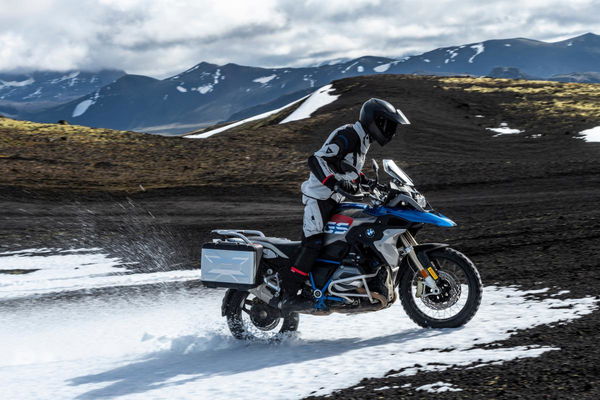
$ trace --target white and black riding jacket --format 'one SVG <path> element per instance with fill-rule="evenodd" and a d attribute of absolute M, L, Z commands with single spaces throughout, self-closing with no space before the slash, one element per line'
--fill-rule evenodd
<path fill-rule="evenodd" d="M 343 196 L 332 190 L 337 182 L 344 180 L 354 180 L 360 178 L 353 172 L 349 172 L 343 167 L 343 163 L 352 164 L 360 173 L 366 160 L 366 155 L 371 143 L 370 139 L 358 121 L 338 128 L 331 133 L 323 146 L 308 159 L 308 164 L 311 172 L 308 179 L 302 185 L 302 193 L 307 197 L 319 200 L 325 200 L 331 198 L 339 202 L 343 200 Z"/>

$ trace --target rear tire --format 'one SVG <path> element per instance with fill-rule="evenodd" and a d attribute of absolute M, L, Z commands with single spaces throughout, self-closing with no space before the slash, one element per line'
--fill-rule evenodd
<path fill-rule="evenodd" d="M 268 305 L 248 292 L 233 289 L 229 289 L 226 295 L 225 314 L 228 326 L 230 331 L 235 338 L 241 340 L 279 340 L 287 334 L 297 331 L 299 323 L 299 318 L 298 313 L 290 313 L 284 316 L 279 316 L 279 310 L 273 308 Z"/>
<path fill-rule="evenodd" d="M 479 273 L 472 261 L 456 250 L 447 247 L 429 252 L 428 257 L 435 266 L 441 279 L 445 276 L 447 285 L 454 288 L 454 292 L 446 298 L 437 300 L 436 296 L 417 298 L 415 282 L 419 279 L 419 274 L 409 267 L 404 270 L 400 280 L 399 293 L 403 307 L 408 316 L 418 325 L 425 328 L 456 328 L 464 325 L 471 320 L 476 313 L 480 305 L 482 296 L 482 285 Z M 451 310 L 455 305 L 458 309 L 455 315 L 444 315 L 444 311 Z M 432 314 L 439 313 L 439 317 L 427 314 L 430 310 Z M 468 289 L 468 295 L 464 296 L 464 289 Z M 461 296 L 466 297 L 466 301 L 460 299 Z M 444 265 L 452 266 L 445 270 Z M 465 301 L 461 308 L 459 303 Z M 459 274 L 462 279 L 458 279 Z"/>

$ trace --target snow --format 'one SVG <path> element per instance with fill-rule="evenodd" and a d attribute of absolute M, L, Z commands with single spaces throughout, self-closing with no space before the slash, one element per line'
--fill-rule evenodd
<path fill-rule="evenodd" d="M 353 63 L 348 66 L 341 71 L 341 73 L 345 74 L 347 72 L 354 66 L 359 63 L 357 62 L 359 61 L 357 61 Z"/>
<path fill-rule="evenodd" d="M 77 117 L 82 115 L 87 111 L 90 106 L 94 104 L 94 101 L 91 99 L 86 99 L 79 103 L 75 108 L 72 114 L 72 117 Z"/>
<path fill-rule="evenodd" d="M 377 66 L 373 68 L 374 71 L 380 73 L 384 72 L 388 70 L 392 64 L 393 63 L 388 63 L 384 64 Z"/>
<path fill-rule="evenodd" d="M 277 343 L 235 341 L 229 334 L 220 310 L 223 291 L 198 288 L 170 291 L 138 291 L 106 297 L 88 296 L 55 302 L 41 300 L 28 303 L 12 303 L 4 308 L 0 302 L 0 381 L 4 398 L 25 400 L 42 398 L 73 399 L 119 398 L 123 400 L 138 399 L 257 399 L 300 399 L 311 394 L 325 395 L 339 389 L 358 384 L 363 378 L 382 377 L 390 370 L 408 368 L 399 374 L 410 375 L 422 370 L 440 370 L 456 365 L 495 363 L 521 358 L 534 357 L 557 349 L 549 346 L 491 347 L 473 347 L 507 339 L 515 330 L 576 319 L 597 309 L 597 301 L 590 297 L 574 299 L 532 299 L 517 288 L 486 286 L 480 311 L 469 324 L 459 329 L 422 329 L 413 324 L 398 303 L 383 311 L 355 315 L 301 316 L 299 334 Z M 458 390 L 443 381 L 419 387 L 419 390 Z"/>
<path fill-rule="evenodd" d="M 36 81 L 32 78 L 28 78 L 27 80 L 21 81 L 6 81 L 0 80 L 0 88 L 7 87 L 21 87 L 29 85 L 34 83 Z"/>
<path fill-rule="evenodd" d="M 96 248 L 62 250 L 56 249 L 31 249 L 18 252 L 10 252 L 0 253 L 0 270 L 30 270 L 35 271 L 24 274 L 0 274 L 0 299 L 11 299 L 44 294 L 107 287 L 137 285 L 162 282 L 198 279 L 199 270 L 185 270 L 165 271 L 149 273 L 133 273 L 126 269 L 119 258 L 110 257 L 100 249 Z"/>
<path fill-rule="evenodd" d="M 179 92 L 184 93 L 186 93 L 188 91 L 185 87 L 179 86 L 176 87 L 176 88 Z"/>
<path fill-rule="evenodd" d="M 364 72 L 364 67 L 359 65 L 357 68 L 357 72 L 361 72 L 360 73 Z"/>
<path fill-rule="evenodd" d="M 309 96 L 305 96 L 280 108 L 268 111 L 264 113 L 250 117 L 246 119 L 208 131 L 196 134 L 188 135 L 183 137 L 190 139 L 204 139 L 227 130 L 241 125 L 249 122 L 265 118 L 273 114 L 275 114 L 303 100 Z"/>
<path fill-rule="evenodd" d="M 316 111 L 320 108 L 335 101 L 340 96 L 330 94 L 335 90 L 331 84 L 327 85 L 322 87 L 313 93 L 291 114 L 279 123 L 282 124 L 308 118 Z"/>
<path fill-rule="evenodd" d="M 484 115 L 475 115 L 475 118 L 484 118 Z"/>
<path fill-rule="evenodd" d="M 456 392 L 457 391 L 462 391 L 462 389 L 456 388 L 451 383 L 447 383 L 440 381 L 430 384 L 423 385 L 416 388 L 417 391 L 425 391 L 433 393 L 438 393 L 450 391 Z"/>
<path fill-rule="evenodd" d="M 483 43 L 479 43 L 471 46 L 469 47 L 475 50 L 475 54 L 469 58 L 468 62 L 471 63 L 473 63 L 474 59 L 480 54 L 484 52 L 485 49 Z"/>
<path fill-rule="evenodd" d="M 569 47 L 573 45 L 573 42 L 570 42 L 566 45 Z"/>
<path fill-rule="evenodd" d="M 511 44 L 507 43 L 503 45 L 506 47 L 511 47 Z"/>
<path fill-rule="evenodd" d="M 206 85 L 200 86 L 196 88 L 191 89 L 197 91 L 201 94 L 205 94 L 212 91 L 213 90 L 213 86 L 212 84 L 208 84 Z"/>
<path fill-rule="evenodd" d="M 585 130 L 580 132 L 581 133 L 579 134 L 584 136 L 579 138 L 583 139 L 587 142 L 600 142 L 600 126 L 598 126 L 593 128 Z"/>
<path fill-rule="evenodd" d="M 503 122 L 502 122 L 498 128 L 487 128 L 485 129 L 498 133 L 493 137 L 499 137 L 497 136 L 512 134 L 516 134 L 524 132 L 524 131 L 517 129 L 515 129 L 508 127 L 507 123 Z"/>
<path fill-rule="evenodd" d="M 252 81 L 258 83 L 262 84 L 265 84 L 277 77 L 276 73 L 272 75 L 266 76 L 257 78 Z"/>
<path fill-rule="evenodd" d="M 428 63 L 432 62 L 428 59 L 423 59 L 424 62 Z"/>
<path fill-rule="evenodd" d="M 93 94 L 91 98 L 84 100 L 77 105 L 73 111 L 72 116 L 73 117 L 77 117 L 82 115 L 88 110 L 90 106 L 94 105 L 99 98 L 100 97 L 99 90 Z"/>

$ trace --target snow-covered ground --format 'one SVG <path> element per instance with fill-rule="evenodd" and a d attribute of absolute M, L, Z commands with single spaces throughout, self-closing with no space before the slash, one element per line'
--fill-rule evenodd
<path fill-rule="evenodd" d="M 399 303 L 381 312 L 357 315 L 320 317 L 301 316 L 299 334 L 277 343 L 241 342 L 230 337 L 220 311 L 223 291 L 202 289 L 124 291 L 119 295 L 93 295 L 51 300 L 44 298 L 0 300 L 0 385 L 3 399 L 91 399 L 102 398 L 135 399 L 254 399 L 258 398 L 283 399 L 301 398 L 312 393 L 323 394 L 358 383 L 363 377 L 380 377 L 391 369 L 410 368 L 401 374 L 414 374 L 420 369 L 430 370 L 474 363 L 500 362 L 521 357 L 535 357 L 545 352 L 559 349 L 534 345 L 509 348 L 473 348 L 473 346 L 508 338 L 513 330 L 577 318 L 591 312 L 598 304 L 593 298 L 535 300 L 530 297 L 535 291 L 521 291 L 516 288 L 487 286 L 478 315 L 462 329 L 427 330 L 417 327 L 405 315 Z M 48 276 L 94 281 L 96 272 L 103 274 L 116 261 L 95 251 L 73 251 L 57 255 L 73 256 L 67 264 L 73 267 L 80 256 L 80 268 L 88 267 L 95 272 L 87 278 L 78 272 L 63 273 L 61 268 L 47 268 Z M 45 266 L 38 253 L 3 253 L 3 257 L 33 257 L 29 264 L 17 259 L 22 267 Z M 437 383 L 431 389 L 444 386 Z"/>
<path fill-rule="evenodd" d="M 598 126 L 593 128 L 585 130 L 579 133 L 581 134 L 580 138 L 584 139 L 587 142 L 600 142 L 600 126 Z"/>
<path fill-rule="evenodd" d="M 308 118 L 316 111 L 320 108 L 335 101 L 340 96 L 331 94 L 335 90 L 331 84 L 322 87 L 313 93 L 292 113 L 279 123 L 282 124 Z"/>
<path fill-rule="evenodd" d="M 199 270 L 180 270 L 145 273 L 134 273 L 123 266 L 120 259 L 110 257 L 99 248 L 89 249 L 31 249 L 14 252 L 6 252 L 0 253 L 0 270 L 12 270 L 33 271 L 22 274 L 0 274 L 0 300 L 17 298 L 51 293 L 108 287 L 127 286 L 199 279 Z"/>
<path fill-rule="evenodd" d="M 253 116 L 243 120 L 208 131 L 197 134 L 195 134 L 184 136 L 185 138 L 194 139 L 200 139 L 207 138 L 214 135 L 249 122 L 262 119 L 279 112 L 307 98 L 308 96 L 302 98 L 297 100 L 277 109 L 271 110 L 264 113 Z"/>

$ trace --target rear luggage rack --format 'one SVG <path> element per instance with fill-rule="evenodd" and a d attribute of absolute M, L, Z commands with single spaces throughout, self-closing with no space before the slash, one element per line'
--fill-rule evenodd
<path fill-rule="evenodd" d="M 210 232 L 213 233 L 230 238 L 234 237 L 242 239 L 245 243 L 250 244 L 252 243 L 246 235 L 253 235 L 261 237 L 265 237 L 264 233 L 260 231 L 256 230 L 214 230 Z"/>

